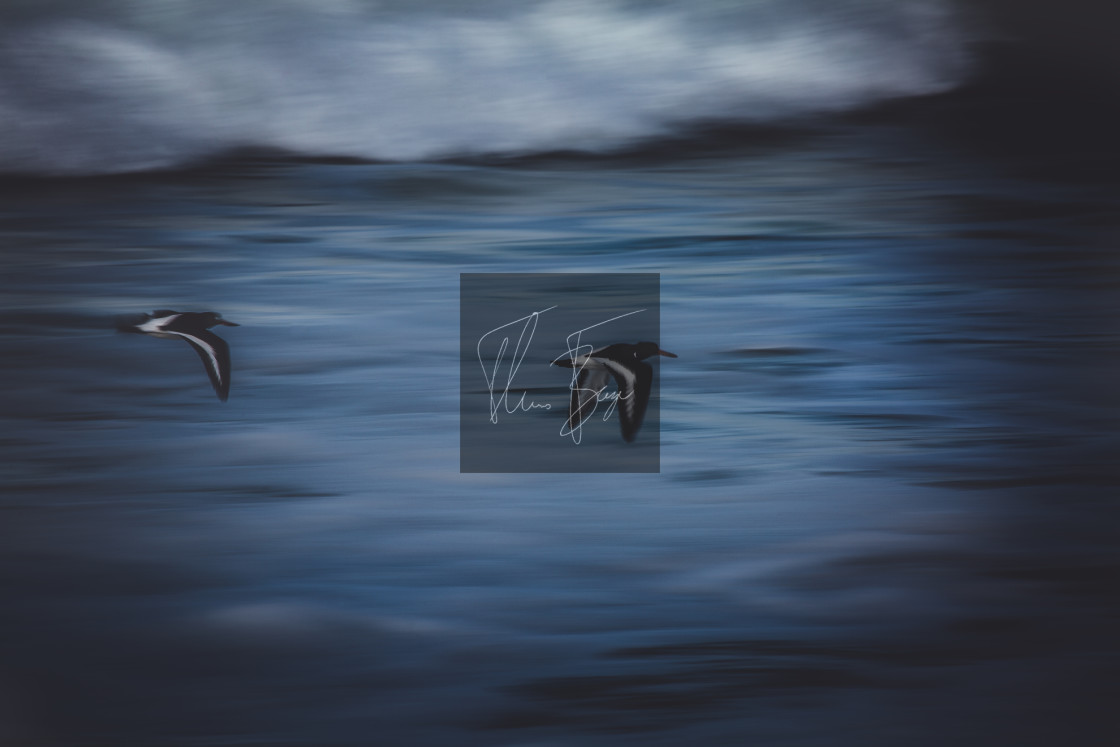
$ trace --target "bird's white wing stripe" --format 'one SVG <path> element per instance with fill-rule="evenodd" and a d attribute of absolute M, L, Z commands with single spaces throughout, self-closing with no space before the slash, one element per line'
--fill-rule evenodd
<path fill-rule="evenodd" d="M 221 368 L 218 362 L 216 351 L 210 344 L 192 335 L 180 332 L 168 331 L 170 334 L 174 334 L 183 338 L 205 351 L 209 359 L 209 367 L 214 371 L 216 379 L 221 383 L 223 380 Z"/>
<path fill-rule="evenodd" d="M 609 371 L 601 367 L 585 367 L 580 373 L 577 385 L 578 390 L 578 402 L 577 409 L 569 412 L 569 420 L 574 426 L 588 417 L 595 407 L 589 403 L 596 402 L 599 394 L 609 383 L 610 376 Z"/>
<path fill-rule="evenodd" d="M 596 394 L 609 384 L 610 378 L 610 373 L 604 368 L 585 368 L 582 373 L 582 379 L 579 383 L 580 388 L 585 391 L 592 391 Z"/>
<path fill-rule="evenodd" d="M 159 317 L 151 319 L 135 327 L 141 331 L 147 333 L 151 333 L 164 331 L 164 326 L 180 316 L 178 314 L 168 317 Z"/>
<path fill-rule="evenodd" d="M 633 393 L 635 388 L 636 376 L 633 371 L 619 363 L 610 359 L 603 358 L 597 359 L 598 361 L 608 368 L 618 376 L 623 385 L 620 389 L 620 399 L 627 403 L 629 411 L 633 406 Z"/>

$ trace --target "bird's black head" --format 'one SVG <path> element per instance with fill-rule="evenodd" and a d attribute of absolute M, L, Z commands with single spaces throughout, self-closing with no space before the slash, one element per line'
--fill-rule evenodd
<path fill-rule="evenodd" d="M 211 327 L 216 325 L 235 326 L 241 326 L 238 324 L 222 319 L 220 313 L 209 311 L 207 312 L 202 312 L 198 315 L 204 318 L 206 327 Z"/>
<path fill-rule="evenodd" d="M 647 342 L 640 342 L 635 345 L 635 357 L 641 361 L 655 355 L 660 355 L 676 359 L 676 355 L 660 349 L 657 343 L 645 341 Z"/>

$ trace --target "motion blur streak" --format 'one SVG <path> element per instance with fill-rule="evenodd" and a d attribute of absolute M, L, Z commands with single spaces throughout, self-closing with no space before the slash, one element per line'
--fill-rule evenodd
<path fill-rule="evenodd" d="M 533 744 L 591 747 L 1035 747 L 1116 745 L 1120 551 L 1115 510 L 1120 477 L 1120 123 L 1116 21 L 1067 11 L 1054 23 L 1039 0 L 988 0 L 990 27 L 966 26 L 939 2 L 447 2 L 5 2 L 0 17 L 0 290 L 0 747 L 526 747 Z M 659 369 L 661 474 L 591 476 L 459 474 L 459 273 L 660 273 L 660 344 L 681 357 Z M 114 316 L 166 309 L 217 311 L 242 326 L 229 330 L 233 391 L 220 403 L 188 345 L 114 333 Z M 520 415 L 559 433 L 569 396 L 543 348 L 517 379 L 553 408 Z M 604 454 L 625 459 L 631 446 L 603 429 Z M 473 158 L 407 161 L 453 151 Z"/>

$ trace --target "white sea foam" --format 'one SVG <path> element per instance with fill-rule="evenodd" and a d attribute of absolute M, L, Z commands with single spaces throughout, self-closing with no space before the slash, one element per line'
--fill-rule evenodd
<path fill-rule="evenodd" d="M 964 75 L 964 37 L 944 0 L 762 0 L 751 2 L 548 0 L 544 2 L 368 3 L 351 0 L 244 0 L 236 4 L 204 0 L 109 0 L 39 8 L 31 3 L 8 3 L 0 17 L 0 171 L 105 172 L 173 165 L 228 148 L 257 146 L 389 160 L 415 160 L 461 153 L 514 153 L 550 149 L 604 150 L 639 138 L 665 134 L 689 122 L 716 119 L 766 121 L 946 90 Z"/>

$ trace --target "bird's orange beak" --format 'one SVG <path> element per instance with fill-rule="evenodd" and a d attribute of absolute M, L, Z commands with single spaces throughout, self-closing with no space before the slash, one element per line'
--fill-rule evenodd
<path fill-rule="evenodd" d="M 679 357 L 675 354 L 659 349 L 658 352 L 659 355 L 671 358 L 675 358 Z"/>

